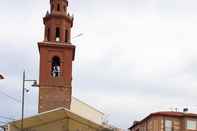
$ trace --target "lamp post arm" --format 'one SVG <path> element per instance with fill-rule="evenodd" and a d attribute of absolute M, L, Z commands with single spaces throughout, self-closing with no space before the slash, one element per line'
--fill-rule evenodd
<path fill-rule="evenodd" d="M 37 80 L 26 80 L 24 81 L 31 82 L 37 82 Z"/>

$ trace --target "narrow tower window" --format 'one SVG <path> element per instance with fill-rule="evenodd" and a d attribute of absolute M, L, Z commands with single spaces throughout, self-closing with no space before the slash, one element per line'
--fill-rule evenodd
<path fill-rule="evenodd" d="M 50 28 L 48 28 L 47 31 L 47 40 L 50 41 Z"/>
<path fill-rule="evenodd" d="M 60 41 L 60 28 L 56 28 L 56 41 Z"/>
<path fill-rule="evenodd" d="M 56 56 L 55 55 L 52 59 L 51 73 L 52 76 L 55 77 L 60 77 L 61 72 L 60 65 L 60 58 Z"/>
<path fill-rule="evenodd" d="M 57 7 L 57 11 L 60 11 L 60 4 L 58 4 Z"/>
<path fill-rule="evenodd" d="M 65 30 L 65 42 L 68 42 L 68 30 Z"/>

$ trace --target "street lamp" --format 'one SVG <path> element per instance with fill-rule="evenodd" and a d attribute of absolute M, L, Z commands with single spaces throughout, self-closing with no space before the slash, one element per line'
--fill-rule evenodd
<path fill-rule="evenodd" d="M 0 74 L 0 80 L 4 79 L 3 75 Z"/>
<path fill-rule="evenodd" d="M 25 91 L 29 92 L 29 90 L 25 88 L 25 82 L 33 82 L 32 87 L 36 87 L 40 86 L 37 84 L 37 80 L 28 80 L 24 77 L 26 77 L 25 74 L 25 70 L 23 73 L 23 82 L 22 95 L 22 113 L 21 126 L 21 131 L 25 130 L 23 129 L 24 119 L 24 103 Z"/>

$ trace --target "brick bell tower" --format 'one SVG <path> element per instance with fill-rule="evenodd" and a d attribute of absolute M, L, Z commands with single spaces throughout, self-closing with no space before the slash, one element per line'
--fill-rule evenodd
<path fill-rule="evenodd" d="M 74 61 L 75 53 L 75 46 L 71 44 L 71 29 L 73 25 L 73 18 L 67 13 L 68 1 L 66 0 L 50 0 L 50 12 L 47 11 L 46 15 L 43 19 L 45 27 L 44 41 L 38 43 L 39 50 L 40 54 L 40 74 L 39 85 L 40 83 L 39 92 L 39 113 L 51 110 L 60 107 L 64 107 L 70 109 L 71 100 L 72 92 L 72 61 Z"/>

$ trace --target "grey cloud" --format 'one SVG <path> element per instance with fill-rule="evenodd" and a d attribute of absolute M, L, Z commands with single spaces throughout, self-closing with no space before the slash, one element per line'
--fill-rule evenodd
<path fill-rule="evenodd" d="M 172 0 L 123 0 L 119 1 L 105 0 L 94 0 L 78 1 L 72 0 L 70 3 L 70 11 L 75 14 L 75 26 L 73 31 L 73 35 L 81 32 L 85 34 L 82 37 L 72 41 L 77 46 L 76 59 L 74 63 L 73 85 L 74 95 L 110 115 L 109 122 L 121 127 L 126 128 L 131 125 L 133 120 L 140 119 L 151 112 L 161 110 L 168 110 L 172 106 L 189 106 L 191 109 L 195 104 L 192 100 L 196 97 L 195 93 L 196 89 L 196 61 L 197 57 L 196 50 L 196 24 L 191 24 L 197 22 L 195 14 L 197 10 L 193 7 L 197 4 L 195 0 L 191 0 L 187 1 L 183 0 L 176 1 Z M 0 24 L 1 31 L 0 34 L 0 53 L 1 59 L 0 70 L 8 79 L 4 81 L 0 81 L 0 89 L 12 96 L 20 99 L 21 93 L 21 73 L 26 68 L 28 78 L 38 79 L 39 65 L 39 54 L 36 42 L 43 40 L 43 27 L 42 18 L 45 14 L 48 7 L 48 0 L 41 1 L 39 0 L 21 0 L 21 2 L 10 0 L 0 2 L 0 16 L 5 19 Z M 1 94 L 0 101 L 4 107 L 0 109 L 0 114 L 17 118 L 20 118 L 20 106 Z M 31 89 L 31 93 L 26 95 L 26 116 L 37 113 L 38 89 Z M 16 114 L 12 112 L 16 108 Z M 186 15 L 182 15 L 183 11 Z M 187 21 L 183 20 L 187 17 Z M 171 15 L 175 16 L 172 19 Z M 182 38 L 177 40 L 177 37 Z M 8 29 L 7 25 L 10 25 Z"/>

